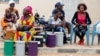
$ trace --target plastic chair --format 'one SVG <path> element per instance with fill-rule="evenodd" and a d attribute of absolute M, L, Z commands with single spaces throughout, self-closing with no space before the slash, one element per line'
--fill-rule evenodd
<path fill-rule="evenodd" d="M 100 34 L 100 31 L 96 31 L 96 27 L 100 22 L 100 21 L 98 22 L 97 23 L 93 25 L 92 37 L 92 46 L 93 44 L 95 35 L 98 34 Z M 98 35 L 98 45 L 100 41 L 100 40 Z"/>
<path fill-rule="evenodd" d="M 71 24 L 71 33 L 70 40 L 70 44 L 72 44 L 73 34 L 74 33 L 73 28 L 74 25 Z"/>
<path fill-rule="evenodd" d="M 89 25 L 87 26 L 88 30 L 86 32 L 86 37 L 87 45 L 89 45 L 89 36 L 90 30 L 88 29 L 90 29 Z M 74 25 L 72 25 L 71 30 L 71 44 L 72 42 L 73 37 L 72 39 L 74 32 L 73 28 L 74 29 L 74 27 L 73 27 Z M 75 44 L 76 42 L 76 37 L 77 35 L 75 33 L 74 42 Z"/>

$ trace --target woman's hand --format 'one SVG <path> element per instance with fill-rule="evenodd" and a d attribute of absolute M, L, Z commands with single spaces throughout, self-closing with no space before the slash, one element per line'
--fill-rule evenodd
<path fill-rule="evenodd" d="M 61 26 L 63 24 L 61 23 L 57 24 L 55 25 L 57 26 Z"/>
<path fill-rule="evenodd" d="M 23 27 L 23 25 L 19 24 L 17 26 L 16 24 L 16 29 L 19 31 L 21 31 Z"/>
<path fill-rule="evenodd" d="M 24 26 L 19 24 L 17 27 L 18 28 L 22 29 L 23 27 Z"/>
<path fill-rule="evenodd" d="M 61 23 L 62 27 L 64 27 L 65 29 L 66 25 L 66 21 L 62 21 Z"/>
<path fill-rule="evenodd" d="M 78 26 L 81 25 L 77 23 L 74 25 Z"/>
<path fill-rule="evenodd" d="M 88 25 L 86 24 L 82 24 L 82 26 L 86 27 Z"/>
<path fill-rule="evenodd" d="M 13 26 L 13 23 L 9 22 L 11 23 L 8 23 L 8 26 L 11 27 Z"/>
<path fill-rule="evenodd" d="M 11 19 L 4 19 L 4 21 L 11 22 L 13 20 Z"/>

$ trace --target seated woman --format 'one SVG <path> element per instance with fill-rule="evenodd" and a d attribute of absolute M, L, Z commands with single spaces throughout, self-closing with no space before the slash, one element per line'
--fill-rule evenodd
<path fill-rule="evenodd" d="M 9 10 L 5 12 L 5 16 L 2 18 L 1 23 L 3 29 L 7 29 L 6 28 L 11 26 L 14 22 L 13 18 L 14 20 L 14 15 L 13 17 Z"/>
<path fill-rule="evenodd" d="M 14 20 L 15 24 L 16 22 L 19 18 L 19 13 L 17 9 L 15 8 L 15 4 L 16 5 L 14 0 L 9 0 L 9 7 L 4 10 L 7 11 L 9 10 L 11 14 L 13 14 L 16 18 Z"/>
<path fill-rule="evenodd" d="M 85 34 L 88 29 L 87 30 L 87 25 L 90 25 L 91 24 L 91 20 L 88 13 L 87 11 L 86 13 L 87 7 L 85 4 L 79 4 L 77 9 L 78 9 L 77 13 L 76 11 L 72 20 L 72 25 L 73 23 L 76 27 L 74 29 L 75 33 L 79 38 L 80 39 L 78 43 L 80 45 L 84 45 L 84 38 Z"/>
<path fill-rule="evenodd" d="M 15 34 L 14 41 L 19 40 L 23 40 L 27 42 L 27 41 L 31 41 L 32 40 L 32 36 L 35 34 L 35 30 L 33 28 L 34 24 L 34 20 L 35 22 L 33 15 L 32 17 L 32 13 L 29 13 L 33 11 L 32 10 L 31 11 L 29 7 L 25 7 L 23 11 L 23 17 L 22 15 L 21 19 L 19 19 L 17 23 L 18 23 L 17 30 Z"/>
<path fill-rule="evenodd" d="M 2 36 L 3 38 L 8 30 L 10 31 L 11 30 L 16 30 L 14 23 L 14 20 L 12 19 L 16 18 L 11 14 L 9 10 L 7 11 L 5 11 L 5 15 L 4 16 L 1 20 L 1 24 L 2 28 L 3 32 L 2 30 L 3 34 Z"/>
<path fill-rule="evenodd" d="M 66 39 L 67 41 L 66 36 L 66 34 L 63 27 L 62 26 L 62 22 L 59 18 L 61 14 L 61 12 L 57 10 L 56 10 L 53 17 L 50 18 L 48 23 L 49 23 L 52 30 L 52 31 L 57 32 L 64 32 L 64 38 L 63 42 L 64 44 L 67 43 Z"/>

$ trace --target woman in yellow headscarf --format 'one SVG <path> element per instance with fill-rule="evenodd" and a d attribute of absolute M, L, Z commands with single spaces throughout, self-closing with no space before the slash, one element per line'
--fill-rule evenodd
<path fill-rule="evenodd" d="M 23 17 L 22 15 L 21 19 L 18 20 L 18 25 L 17 30 L 15 34 L 14 41 L 19 40 L 23 40 L 27 42 L 27 41 L 31 41 L 32 40 L 32 36 L 35 34 L 35 30 L 33 29 L 34 25 L 34 21 L 35 21 L 34 17 L 32 15 L 32 9 L 29 9 L 32 7 L 28 6 L 24 8 L 23 13 Z"/>

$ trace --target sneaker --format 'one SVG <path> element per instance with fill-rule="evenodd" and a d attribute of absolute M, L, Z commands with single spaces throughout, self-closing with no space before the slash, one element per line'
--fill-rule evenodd
<path fill-rule="evenodd" d="M 81 45 L 84 45 L 84 40 L 82 40 L 81 43 Z"/>
<path fill-rule="evenodd" d="M 66 42 L 63 42 L 63 44 L 68 44 L 67 40 Z"/>

